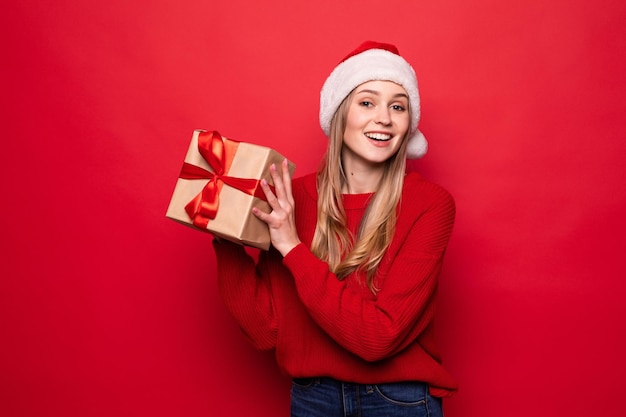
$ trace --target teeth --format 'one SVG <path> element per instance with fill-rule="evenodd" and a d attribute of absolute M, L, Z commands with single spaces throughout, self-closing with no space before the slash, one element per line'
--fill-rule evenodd
<path fill-rule="evenodd" d="M 385 141 L 391 139 L 391 135 L 390 134 L 376 133 L 366 133 L 365 135 L 369 138 L 375 140 Z"/>

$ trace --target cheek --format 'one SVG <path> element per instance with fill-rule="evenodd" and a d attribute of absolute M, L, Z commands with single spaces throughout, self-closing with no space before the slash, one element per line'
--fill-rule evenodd
<path fill-rule="evenodd" d="M 365 125 L 362 121 L 355 118 L 350 119 L 349 117 L 346 121 L 345 130 L 344 129 L 344 134 L 349 135 L 355 135 L 359 134 L 363 130 L 363 126 Z"/>
<path fill-rule="evenodd" d="M 363 123 L 364 115 L 360 112 L 356 110 L 350 110 L 347 115 L 346 120 L 346 128 L 357 128 L 363 125 Z"/>
<path fill-rule="evenodd" d="M 401 131 L 406 134 L 407 130 L 408 132 L 410 122 L 410 118 L 409 115 L 408 115 L 401 117 L 398 121 L 398 126 Z"/>

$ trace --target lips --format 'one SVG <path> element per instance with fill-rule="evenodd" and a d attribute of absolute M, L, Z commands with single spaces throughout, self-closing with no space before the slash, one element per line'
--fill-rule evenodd
<path fill-rule="evenodd" d="M 392 136 L 391 134 L 383 133 L 365 133 L 365 136 L 369 138 L 370 139 L 377 141 L 386 141 L 391 140 Z"/>

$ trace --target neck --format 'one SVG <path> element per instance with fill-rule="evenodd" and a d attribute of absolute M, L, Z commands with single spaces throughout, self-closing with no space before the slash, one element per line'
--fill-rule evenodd
<path fill-rule="evenodd" d="M 342 188 L 342 193 L 347 194 L 359 194 L 372 193 L 376 191 L 380 183 L 383 173 L 384 168 L 383 165 L 370 165 L 364 166 L 356 164 L 346 164 L 345 168 L 346 181 Z"/>

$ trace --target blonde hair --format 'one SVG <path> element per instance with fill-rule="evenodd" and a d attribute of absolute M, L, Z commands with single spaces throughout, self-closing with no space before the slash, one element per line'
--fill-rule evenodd
<path fill-rule="evenodd" d="M 311 247 L 312 252 L 319 258 L 327 262 L 331 271 L 340 279 L 344 279 L 353 272 L 366 273 L 366 284 L 371 291 L 376 293 L 378 289 L 375 282 L 376 270 L 391 242 L 395 231 L 397 210 L 400 205 L 406 167 L 406 155 L 408 138 L 411 130 L 410 125 L 397 153 L 386 161 L 382 177 L 362 219 L 355 237 L 346 226 L 346 214 L 343 206 L 341 192 L 346 180 L 346 175 L 342 162 L 343 138 L 348 110 L 352 101 L 352 92 L 344 100 L 335 113 L 331 122 L 329 137 L 329 145 L 318 172 L 317 181 L 318 199 L 317 224 Z"/>

